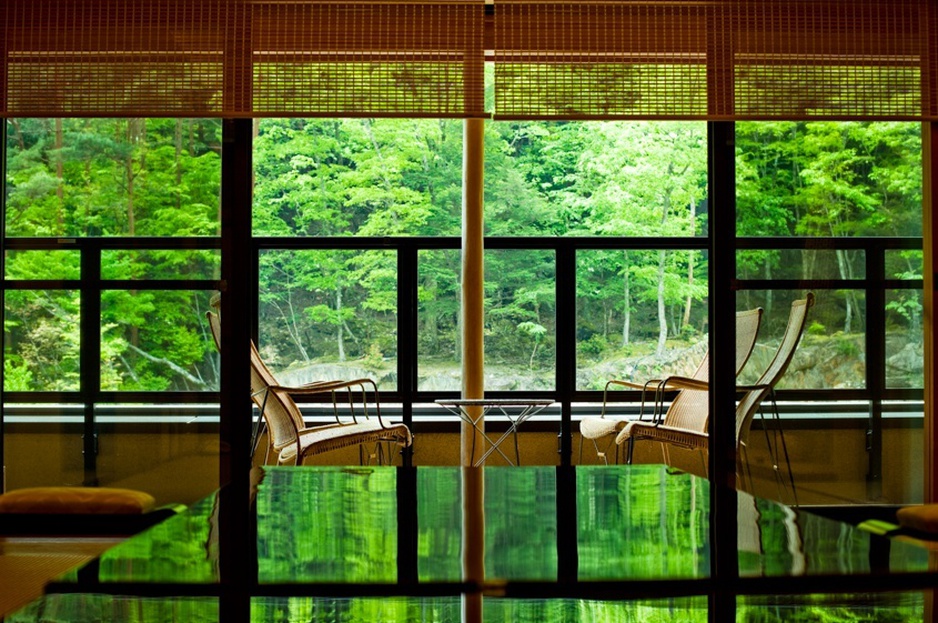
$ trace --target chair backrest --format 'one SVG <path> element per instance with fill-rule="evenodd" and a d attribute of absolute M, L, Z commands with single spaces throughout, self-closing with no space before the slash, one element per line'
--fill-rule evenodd
<path fill-rule="evenodd" d="M 706 432 L 709 409 L 708 390 L 682 389 L 677 394 L 666 411 L 662 424 L 668 426 L 695 431 Z M 709 351 L 690 378 L 700 381 L 709 382 Z"/>
<path fill-rule="evenodd" d="M 736 336 L 735 363 L 735 372 L 737 377 L 741 373 L 749 359 L 754 348 L 760 327 L 763 314 L 763 308 L 736 312 L 735 332 Z"/>
<path fill-rule="evenodd" d="M 206 314 L 211 332 L 216 348 L 220 354 L 221 351 L 221 338 L 220 315 L 214 312 L 210 311 L 205 313 Z"/>
<path fill-rule="evenodd" d="M 253 401 L 261 411 L 267 425 L 271 446 L 277 451 L 297 441 L 298 431 L 305 426 L 300 410 L 286 392 L 270 390 L 278 385 L 276 379 L 264 363 L 253 341 L 251 341 L 251 393 Z M 221 353 L 221 321 L 218 313 L 209 310 L 206 314 L 216 347 Z M 213 307 L 217 308 L 217 299 L 213 299 Z"/>
<path fill-rule="evenodd" d="M 251 341 L 251 391 L 252 399 L 261 411 L 265 420 L 270 438 L 270 445 L 278 452 L 285 447 L 297 441 L 298 431 L 305 427 L 301 412 L 287 392 L 270 389 L 278 386 L 276 379 L 264 363 L 253 341 Z"/>
<path fill-rule="evenodd" d="M 763 400 L 773 392 L 774 388 L 789 366 L 805 329 L 808 311 L 814 305 L 814 294 L 809 292 L 804 299 L 800 299 L 793 302 L 784 335 L 774 357 L 755 385 L 757 388 L 746 392 L 737 404 L 736 415 L 736 434 L 737 448 L 747 440 L 752 419 L 759 408 Z"/>
<path fill-rule="evenodd" d="M 671 404 L 663 420 L 664 425 L 704 433 L 708 430 L 709 407 L 708 392 L 703 390 L 685 389 L 680 391 Z M 735 353 L 736 373 L 737 377 L 749 359 L 754 347 L 760 326 L 763 313 L 763 308 L 736 312 L 736 346 Z M 690 378 L 701 381 L 709 381 L 709 354 L 708 352 Z"/>

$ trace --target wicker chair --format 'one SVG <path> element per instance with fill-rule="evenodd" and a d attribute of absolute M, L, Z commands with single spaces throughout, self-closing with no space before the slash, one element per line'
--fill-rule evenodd
<path fill-rule="evenodd" d="M 581 461 L 584 439 L 589 439 L 593 444 L 599 458 L 606 462 L 607 451 L 615 439 L 630 423 L 626 420 L 606 417 L 610 387 L 617 386 L 642 390 L 642 400 L 638 421 L 655 427 L 663 421 L 690 421 L 698 418 L 702 408 L 706 414 L 709 367 L 709 352 L 690 377 L 673 376 L 663 379 L 654 379 L 643 383 L 614 379 L 605 384 L 603 407 L 599 417 L 584 418 L 580 424 L 580 441 L 579 454 Z M 763 310 L 758 309 L 736 312 L 736 375 L 740 373 L 750 357 L 760 328 Z M 654 392 L 653 402 L 654 406 L 650 421 L 645 420 L 646 397 L 650 390 Z M 672 402 L 667 413 L 661 413 L 665 393 L 680 390 Z M 598 440 L 608 438 L 605 447 L 601 449 Z M 618 443 L 615 454 L 618 460 Z"/>
<path fill-rule="evenodd" d="M 383 461 L 385 452 L 380 444 L 393 444 L 406 449 L 414 441 L 407 425 L 386 423 L 382 419 L 378 392 L 375 382 L 370 379 L 357 379 L 349 381 L 321 381 L 297 387 L 281 386 L 266 366 L 252 340 L 251 345 L 251 398 L 260 410 L 268 432 L 268 444 L 263 463 L 291 464 L 300 465 L 307 457 L 347 447 L 358 445 L 360 462 L 364 464 L 372 460 Z M 293 396 L 330 394 L 336 422 L 308 428 Z M 220 316 L 210 310 L 207 315 L 214 339 L 220 351 Z M 347 420 L 342 420 L 339 407 L 340 397 L 344 408 L 347 401 Z M 374 452 L 365 452 L 365 446 L 374 444 Z"/>
<path fill-rule="evenodd" d="M 673 377 L 668 382 L 681 389 L 678 397 L 693 405 L 691 409 L 683 405 L 675 412 L 673 401 L 662 421 L 656 423 L 637 421 L 630 422 L 617 434 L 616 444 L 629 443 L 627 462 L 631 461 L 632 449 L 636 440 L 650 440 L 686 448 L 706 450 L 708 446 L 709 405 L 706 389 L 700 389 L 701 385 L 698 379 Z M 737 460 L 740 465 L 744 460 L 749 464 L 745 455 L 752 420 L 757 413 L 761 413 L 761 406 L 766 398 L 772 397 L 773 415 L 777 419 L 778 415 L 774 399 L 774 388 L 789 366 L 806 325 L 808 311 L 814 303 L 814 293 L 808 293 L 805 298 L 793 302 L 785 332 L 774 357 L 757 382 L 751 385 L 736 386 L 737 392 L 741 394 L 735 411 Z M 783 436 L 781 436 L 781 449 L 784 454 L 794 495 L 794 481 Z M 776 450 L 769 440 L 766 429 L 767 442 L 777 470 Z"/>

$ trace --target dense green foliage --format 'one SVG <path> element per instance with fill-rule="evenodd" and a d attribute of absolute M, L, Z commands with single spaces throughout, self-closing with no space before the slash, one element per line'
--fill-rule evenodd
<path fill-rule="evenodd" d="M 6 236 L 76 238 L 99 236 L 217 236 L 219 232 L 220 154 L 220 121 L 140 119 L 10 119 L 7 125 Z M 101 300 L 101 389 L 176 390 L 217 388 L 217 365 L 201 319 L 207 307 L 207 292 L 105 290 Z M 6 291 L 5 296 L 5 390 L 78 390 L 80 301 L 78 290 Z M 103 251 L 100 265 L 104 279 L 211 278 L 218 273 L 218 254 L 211 251 L 126 251 Z M 74 279 L 80 275 L 81 255 L 76 251 L 7 253 L 5 271 L 9 279 Z"/>
<path fill-rule="evenodd" d="M 485 217 L 488 236 L 572 237 L 700 237 L 707 233 L 706 131 L 702 123 L 496 122 L 485 124 Z M 48 237 L 218 235 L 221 129 L 218 121 L 146 119 L 10 119 L 8 123 L 6 235 Z M 396 236 L 417 237 L 459 236 L 461 223 L 462 126 L 452 120 L 268 119 L 256 121 L 253 232 L 264 237 Z M 773 122 L 737 124 L 738 235 L 747 236 L 921 235 L 921 147 L 918 125 L 896 123 Z M 260 347 L 271 366 L 302 381 L 348 373 L 375 375 L 388 390 L 396 384 L 398 256 L 393 250 L 271 250 L 260 255 Z M 655 249 L 582 250 L 577 257 L 577 325 L 579 386 L 589 387 L 641 365 L 659 371 L 706 335 L 707 257 L 702 251 Z M 217 361 L 203 322 L 208 292 L 106 290 L 101 296 L 102 389 L 203 389 L 217 387 Z M 506 384 L 491 389 L 551 388 L 556 360 L 555 257 L 549 251 L 498 249 L 486 253 L 486 359 Z M 5 389 L 77 390 L 79 301 L 77 290 L 6 292 Z M 418 253 L 418 349 L 420 390 L 458 388 L 459 250 L 425 250 Z M 814 249 L 749 251 L 739 254 L 739 275 L 745 278 L 841 279 L 863 276 L 862 251 Z M 216 251 L 104 251 L 100 264 L 103 278 L 213 278 L 218 272 Z M 856 290 L 831 292 L 813 314 L 815 335 L 837 336 L 845 353 L 864 332 L 864 302 Z M 80 274 L 79 252 L 9 252 L 5 266 L 8 279 L 68 279 Z M 913 291 L 889 296 L 889 322 L 900 333 L 916 333 L 920 324 L 920 302 Z M 788 300 L 783 294 L 747 293 L 740 297 L 740 307 L 766 306 L 769 339 L 781 332 Z M 890 253 L 888 275 L 913 278 L 920 274 L 920 253 Z"/>

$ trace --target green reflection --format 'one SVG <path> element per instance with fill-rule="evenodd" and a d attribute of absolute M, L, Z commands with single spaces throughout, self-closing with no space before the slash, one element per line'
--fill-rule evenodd
<path fill-rule="evenodd" d="M 444 623 L 460 620 L 460 597 L 415 598 L 405 597 L 329 598 L 292 597 L 288 598 L 254 598 L 251 605 L 251 620 L 256 623 L 364 623 L 383 622 L 406 623 Z"/>
<path fill-rule="evenodd" d="M 258 581 L 262 583 L 291 582 L 395 582 L 397 578 L 397 512 L 396 469 L 392 467 L 351 468 L 335 467 L 289 467 L 285 468 L 268 468 L 264 479 L 258 487 L 257 504 Z"/>
<path fill-rule="evenodd" d="M 555 469 L 551 467 L 485 467 L 485 504 L 486 528 L 485 547 L 486 551 L 485 564 L 486 579 L 491 580 L 501 578 L 516 580 L 555 580 L 557 576 L 557 530 L 556 521 L 557 509 Z"/>
<path fill-rule="evenodd" d="M 5 618 L 5 623 L 98 623 L 105 622 L 128 623 L 216 623 L 219 619 L 217 598 L 170 597 L 150 598 L 94 594 L 51 594 L 32 602 L 18 612 Z"/>
<path fill-rule="evenodd" d="M 485 564 L 487 581 L 555 581 L 558 576 L 558 541 L 576 538 L 579 581 L 707 578 L 710 570 L 708 481 L 656 465 L 629 466 L 578 466 L 575 500 L 557 499 L 557 467 L 485 467 Z M 259 582 L 264 583 L 392 583 L 398 581 L 398 542 L 415 543 L 413 551 L 402 553 L 407 565 L 414 555 L 420 582 L 458 582 L 462 575 L 462 468 L 449 467 L 407 469 L 388 467 L 269 467 L 257 492 Z M 855 576 L 873 573 L 918 572 L 928 570 L 928 550 L 913 543 L 883 539 L 855 526 L 739 493 L 737 511 L 739 570 L 742 577 L 825 575 Z M 218 530 L 216 497 L 212 497 L 107 551 L 98 562 L 100 582 L 156 582 L 217 583 Z M 558 514 L 566 519 L 565 513 L 575 513 L 576 534 L 558 534 Z M 73 583 L 90 579 L 93 565 L 67 576 Z M 415 498 L 417 508 L 399 508 L 399 501 Z M 417 526 L 409 518 L 415 511 Z"/>
<path fill-rule="evenodd" d="M 708 613 L 707 597 L 682 597 L 669 599 L 632 601 L 609 601 L 562 599 L 533 599 L 529 600 L 507 599 L 484 599 L 483 619 L 487 623 L 513 623 L 517 622 L 544 623 L 584 623 L 602 621 L 621 623 L 641 623 L 706 622 Z"/>
<path fill-rule="evenodd" d="M 101 582 L 154 582 L 211 583 L 219 581 L 217 564 L 218 548 L 217 502 L 214 495 L 192 505 L 189 509 L 110 549 L 101 556 L 99 576 Z"/>
<path fill-rule="evenodd" d="M 458 467 L 435 467 L 431 469 L 417 469 L 418 528 L 417 546 L 418 566 L 418 577 L 420 581 L 461 581 L 461 528 L 462 522 L 461 491 L 461 473 Z"/>
<path fill-rule="evenodd" d="M 686 474 L 670 474 L 664 466 L 644 466 L 640 469 L 625 469 L 615 466 L 579 466 L 577 470 L 577 529 L 580 580 L 707 577 L 709 573 L 709 482 Z"/>
<path fill-rule="evenodd" d="M 884 623 L 923 622 L 925 610 L 924 594 L 919 592 L 881 593 L 826 595 L 780 595 L 738 596 L 736 620 L 754 623 L 809 622 L 843 622 L 848 623 L 869 622 Z"/>

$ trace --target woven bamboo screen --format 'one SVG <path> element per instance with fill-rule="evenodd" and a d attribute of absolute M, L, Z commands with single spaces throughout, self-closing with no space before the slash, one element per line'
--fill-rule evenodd
<path fill-rule="evenodd" d="M 933 0 L 494 0 L 494 12 L 486 16 L 484 0 L 355 0 L 348 2 L 312 0 L 4 0 L 0 5 L 0 116 L 211 116 L 244 117 L 307 115 L 468 117 L 484 115 L 483 65 L 486 52 L 495 60 L 495 113 L 497 118 L 670 118 L 674 119 L 833 118 L 937 119 L 938 107 L 938 8 Z"/>
<path fill-rule="evenodd" d="M 935 9 L 932 0 L 679 0 L 609 1 L 495 0 L 495 118 L 684 118 L 688 119 L 931 118 L 936 117 Z"/>
<path fill-rule="evenodd" d="M 483 115 L 483 0 L 440 0 L 393 2 L 378 0 L 351 2 L 223 0 L 5 0 L 0 11 L 4 23 L 0 43 L 5 61 L 0 69 L 0 114 L 7 116 L 218 116 L 235 117 L 275 115 L 472 116 Z"/>

